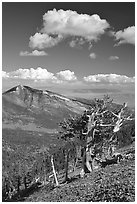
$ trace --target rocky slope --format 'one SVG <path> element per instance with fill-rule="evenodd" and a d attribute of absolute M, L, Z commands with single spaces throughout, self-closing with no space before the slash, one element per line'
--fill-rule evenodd
<path fill-rule="evenodd" d="M 7 91 L 2 94 L 2 101 L 3 123 L 3 128 L 19 128 L 19 127 L 27 129 L 33 128 L 42 127 L 49 129 L 53 129 L 57 127 L 58 122 L 62 120 L 70 115 L 79 114 L 83 112 L 87 106 L 84 104 L 76 100 L 70 99 L 66 97 L 56 93 L 51 92 L 47 90 L 44 91 L 31 88 L 27 86 L 25 86 L 19 85 Z"/>

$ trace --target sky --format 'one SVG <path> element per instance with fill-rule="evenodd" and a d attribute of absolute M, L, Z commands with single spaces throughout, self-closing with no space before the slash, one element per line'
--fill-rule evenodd
<path fill-rule="evenodd" d="M 111 94 L 118 100 L 122 92 L 123 100 L 128 100 L 133 104 L 134 96 L 135 68 L 135 4 L 131 2 L 63 2 L 13 2 L 2 2 L 2 85 L 3 91 L 19 84 L 28 85 L 37 88 L 48 89 L 56 91 L 67 95 L 81 97 L 88 97 L 103 94 L 107 92 Z"/>

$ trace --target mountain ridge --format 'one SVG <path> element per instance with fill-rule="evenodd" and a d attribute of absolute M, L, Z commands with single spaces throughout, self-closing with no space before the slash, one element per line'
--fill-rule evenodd
<path fill-rule="evenodd" d="M 67 97 L 57 93 L 46 90 L 40 90 L 32 88 L 28 86 L 18 85 L 6 91 L 2 94 L 2 103 L 3 119 L 3 123 L 10 124 L 17 123 L 20 119 L 24 125 L 28 124 L 28 123 L 32 124 L 32 122 L 39 126 L 41 125 L 45 127 L 46 128 L 57 128 L 57 123 L 65 118 L 71 116 L 69 115 L 74 115 L 81 114 L 86 108 L 87 110 L 88 105 L 78 101 L 75 99 L 71 99 Z M 45 119 L 45 123 L 44 125 L 44 121 Z"/>

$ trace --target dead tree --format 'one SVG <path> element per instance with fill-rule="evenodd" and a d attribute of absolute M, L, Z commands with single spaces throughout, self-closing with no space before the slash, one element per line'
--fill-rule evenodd
<path fill-rule="evenodd" d="M 113 147 L 112 142 L 115 143 L 117 142 L 117 138 L 115 133 L 119 131 L 124 123 L 126 121 L 130 121 L 135 119 L 130 117 L 132 116 L 131 115 L 127 117 L 124 117 L 124 110 L 127 106 L 127 103 L 124 103 L 118 114 L 117 114 L 112 111 L 110 111 L 113 116 L 112 120 L 114 121 L 114 120 L 116 121 L 111 123 L 113 124 L 108 124 L 113 127 L 113 131 L 112 129 L 113 133 L 112 136 L 108 142 L 110 143 L 108 150 L 108 156 L 112 157 L 116 155 L 117 155 L 118 157 L 119 153 L 115 153 L 114 155 L 114 145 Z M 102 125 L 103 127 L 103 124 Z"/>
<path fill-rule="evenodd" d="M 96 132 L 99 132 L 98 127 L 113 127 L 113 133 L 114 133 L 120 130 L 121 126 L 122 126 L 124 121 L 131 120 L 133 119 L 130 117 L 125 118 L 123 115 L 124 111 L 124 110 L 127 106 L 127 103 L 124 103 L 121 109 L 118 114 L 118 115 L 114 113 L 111 110 L 111 112 L 117 119 L 114 123 L 112 122 L 113 123 L 108 124 L 104 124 L 102 120 L 101 121 L 100 116 L 104 116 L 102 115 L 109 111 L 110 110 L 105 109 L 106 107 L 107 102 L 105 101 L 102 106 L 101 108 L 98 106 L 96 106 L 96 109 L 92 111 L 92 113 L 88 115 L 89 121 L 88 119 L 87 128 L 87 132 L 83 131 L 82 132 L 82 133 L 85 137 L 85 142 L 86 146 L 85 151 L 88 152 L 83 155 L 90 155 L 91 157 L 88 156 L 81 161 L 83 161 L 82 168 L 82 172 L 84 172 L 84 164 L 90 172 L 94 167 L 94 159 L 96 154 L 95 153 L 93 157 L 93 154 L 89 153 L 90 152 L 89 145 L 92 144 L 92 145 L 95 144 L 94 141 L 95 136 Z M 110 155 L 112 156 L 114 151 L 112 147 L 108 150 L 111 150 Z M 109 143 L 111 141 L 110 139 Z M 98 121 L 99 118 L 99 123 Z M 112 120 L 113 121 L 113 117 Z M 85 164 L 83 163 L 85 162 Z"/>
<path fill-rule="evenodd" d="M 91 150 L 94 146 L 96 143 L 96 139 L 98 139 L 100 143 L 104 141 L 104 137 L 103 132 L 107 131 L 107 130 L 111 132 L 106 140 L 107 143 L 111 143 L 113 139 L 114 135 L 115 132 L 119 131 L 125 120 L 131 120 L 131 116 L 126 118 L 123 116 L 124 110 L 128 104 L 124 103 L 121 109 L 118 114 L 115 113 L 111 111 L 112 99 L 111 101 L 107 95 L 104 99 L 101 99 L 95 100 L 95 105 L 87 111 L 86 109 L 84 113 L 81 117 L 77 118 L 72 118 L 67 121 L 67 120 L 62 123 L 61 126 L 63 129 L 63 138 L 68 138 L 69 141 L 74 140 L 78 137 L 80 142 L 81 152 L 82 166 L 81 175 L 85 174 L 87 169 L 90 173 L 93 170 L 94 166 L 94 160 L 96 156 L 99 153 L 92 152 Z M 68 166 L 66 164 L 66 171 L 68 170 Z M 107 120 L 105 114 L 109 116 Z M 111 139 L 109 136 L 112 134 L 112 135 Z M 101 154 L 101 150 L 100 149 L 100 154 Z M 67 162 L 68 164 L 68 160 L 67 158 Z M 101 139 L 100 137 L 101 134 Z"/>
<path fill-rule="evenodd" d="M 56 185 L 57 187 L 59 185 L 56 173 L 53 159 L 53 155 L 51 156 L 51 160 L 52 168 L 53 172 Z"/>
<path fill-rule="evenodd" d="M 25 189 L 27 189 L 27 176 L 25 175 L 24 174 L 23 181 Z"/>
<path fill-rule="evenodd" d="M 75 154 L 73 154 L 73 167 L 72 172 L 74 172 L 75 171 L 79 161 L 81 157 L 81 145 L 79 144 L 78 143 L 75 147 Z M 72 155 L 71 151 L 70 152 Z"/>
<path fill-rule="evenodd" d="M 84 152 L 82 160 L 82 172 L 85 172 L 87 168 L 89 172 L 92 172 L 94 168 L 94 159 L 96 155 L 95 153 L 91 153 L 91 146 L 94 146 L 95 143 L 94 142 L 95 134 L 99 132 L 98 127 L 106 127 L 111 125 L 109 124 L 101 124 L 101 122 L 98 123 L 98 118 L 102 117 L 108 110 L 104 110 L 105 107 L 106 109 L 106 104 L 107 103 L 103 104 L 103 109 L 97 106 L 94 110 L 93 108 L 91 114 L 87 114 L 88 119 L 87 126 L 87 131 L 82 130 L 82 134 L 84 138 L 84 148 L 83 148 L 85 152 Z"/>
<path fill-rule="evenodd" d="M 124 117 L 124 110 L 127 106 L 127 103 L 124 103 L 121 109 L 118 114 L 117 114 L 112 111 L 111 112 L 112 116 L 113 114 L 113 121 L 115 120 L 117 120 L 113 123 L 109 125 L 113 127 L 113 133 L 114 133 L 110 139 L 109 142 L 113 142 L 111 141 L 115 139 L 116 140 L 118 139 L 116 138 L 115 137 L 115 133 L 119 131 L 124 123 L 124 122 L 134 120 L 134 118 L 131 118 L 131 115 L 127 117 Z"/>

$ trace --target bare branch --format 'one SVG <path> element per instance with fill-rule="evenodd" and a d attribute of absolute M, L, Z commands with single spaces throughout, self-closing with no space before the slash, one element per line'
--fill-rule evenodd
<path fill-rule="evenodd" d="M 109 111 L 107 110 L 104 111 L 100 114 L 103 115 L 105 113 Z"/>
<path fill-rule="evenodd" d="M 95 130 L 94 128 L 92 137 L 94 140 L 95 133 L 100 131 L 96 129 Z"/>
<path fill-rule="evenodd" d="M 83 132 L 83 129 L 82 131 L 82 135 L 87 135 L 88 134 L 88 130 L 87 132 Z"/>
<path fill-rule="evenodd" d="M 124 102 L 123 105 L 123 109 L 127 107 L 127 102 Z"/>
<path fill-rule="evenodd" d="M 118 118 L 118 114 L 117 116 L 114 112 L 110 111 L 114 116 Z"/>
<path fill-rule="evenodd" d="M 127 103 L 124 103 L 123 106 L 120 111 L 118 115 L 111 111 L 112 114 L 119 119 L 121 119 L 122 116 L 121 116 L 124 110 L 127 106 Z"/>
<path fill-rule="evenodd" d="M 126 118 L 125 117 L 123 118 L 125 122 L 127 119 L 128 121 L 135 120 L 135 118 L 131 118 L 132 114 Z"/>
<path fill-rule="evenodd" d="M 112 124 L 101 124 L 98 126 L 104 127 L 115 126 Z"/>

